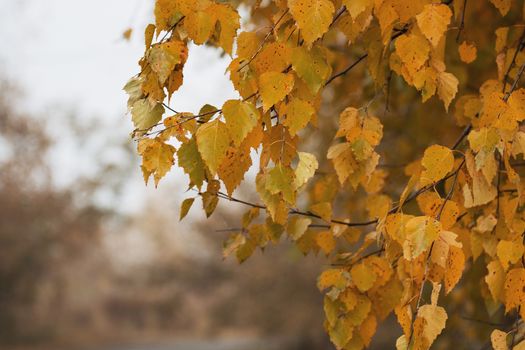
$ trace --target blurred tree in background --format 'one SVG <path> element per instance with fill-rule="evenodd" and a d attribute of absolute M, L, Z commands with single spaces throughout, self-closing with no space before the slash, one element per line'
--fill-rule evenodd
<path fill-rule="evenodd" d="M 262 338 L 269 348 L 327 349 L 327 339 L 322 330 L 322 299 L 312 283 L 320 271 L 319 261 L 312 259 L 305 261 L 295 247 L 287 246 L 255 259 L 241 269 L 232 262 L 222 261 L 217 239 L 225 239 L 228 233 L 217 232 L 210 236 L 206 226 L 178 227 L 178 216 L 168 200 L 150 199 L 143 206 L 154 210 L 152 214 L 130 215 L 99 204 L 100 191 L 120 193 L 126 185 L 126 176 L 136 164 L 126 140 L 117 140 L 116 145 L 121 162 L 100 164 L 111 142 L 91 130 L 99 126 L 84 127 L 72 111 L 52 110 L 52 118 L 21 114 L 16 107 L 21 95 L 17 85 L 3 81 L 0 85 L 0 298 L 0 348 L 98 348 L 104 344 L 167 343 L 167 348 L 202 349 L 201 343 L 214 344 L 225 338 L 223 346 L 235 349 L 235 339 L 247 339 L 241 346 L 249 349 Z M 87 160 L 94 171 L 62 186 L 55 183 L 56 172 L 68 170 L 52 168 L 57 147 L 85 148 L 92 143 L 103 145 L 105 152 L 96 151 Z M 217 225 L 231 225 L 235 210 L 217 214 Z M 70 134 L 77 144 L 59 144 L 54 135 L 57 131 L 64 138 Z M 200 254 L 187 254 L 188 249 L 197 249 Z M 187 343 L 178 346 L 177 339 L 188 339 Z M 275 269 L 280 271 L 279 277 L 274 276 Z"/>

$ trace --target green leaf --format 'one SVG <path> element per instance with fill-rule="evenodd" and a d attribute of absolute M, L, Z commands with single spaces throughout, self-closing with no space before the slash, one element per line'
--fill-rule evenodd
<path fill-rule="evenodd" d="M 314 176 L 315 172 L 318 168 L 318 161 L 314 155 L 306 152 L 298 152 L 299 162 L 295 171 L 295 177 L 293 185 L 297 189 L 304 185 L 312 176 Z"/>
<path fill-rule="evenodd" d="M 256 176 L 256 189 L 261 199 L 266 206 L 267 210 L 271 217 L 273 221 L 279 224 L 284 224 L 286 221 L 288 213 L 285 203 L 280 197 L 280 195 L 276 195 L 271 193 L 266 188 L 267 183 L 268 179 L 268 174 L 260 173 Z"/>
<path fill-rule="evenodd" d="M 207 217 L 210 217 L 216 209 L 219 199 L 217 193 L 220 187 L 220 182 L 217 180 L 211 180 L 208 184 L 206 192 L 202 193 L 203 208 L 205 211 Z"/>
<path fill-rule="evenodd" d="M 276 194 L 281 193 L 284 200 L 291 204 L 295 203 L 295 189 L 293 185 L 295 176 L 293 171 L 291 168 L 284 166 L 280 163 L 268 172 L 266 184 L 266 189 L 272 194 Z"/>
<path fill-rule="evenodd" d="M 143 97 L 143 93 L 142 89 L 143 77 L 142 79 L 140 75 L 139 77 L 134 77 L 129 80 L 123 88 L 123 89 L 128 95 L 128 108 L 132 108 L 132 107 L 135 102 Z"/>
<path fill-rule="evenodd" d="M 206 175 L 205 165 L 198 151 L 196 142 L 194 137 L 189 142 L 183 143 L 177 152 L 178 160 L 179 165 L 183 168 L 185 173 L 189 175 L 191 183 L 195 185 L 200 189 L 202 185 Z"/>
<path fill-rule="evenodd" d="M 182 202 L 180 212 L 180 220 L 182 220 L 188 213 L 192 206 L 194 202 L 195 198 L 187 198 Z"/>
<path fill-rule="evenodd" d="M 146 130 L 150 128 L 156 124 L 160 121 L 164 112 L 164 108 L 161 104 L 154 102 L 153 103 L 147 99 L 140 99 L 133 103 L 131 111 L 132 116 L 132 120 L 134 124 L 136 129 L 142 130 Z"/>
<path fill-rule="evenodd" d="M 313 94 L 317 94 L 326 81 L 330 76 L 332 71 L 331 67 L 327 62 L 324 52 L 315 45 L 310 51 L 303 46 L 292 49 L 292 68 L 297 74 L 306 84 Z"/>

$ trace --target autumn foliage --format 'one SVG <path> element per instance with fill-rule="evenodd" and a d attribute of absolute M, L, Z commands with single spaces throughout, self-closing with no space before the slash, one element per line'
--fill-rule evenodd
<path fill-rule="evenodd" d="M 524 214 L 523 170 L 525 150 L 525 90 L 520 85 L 525 66 L 525 27 L 521 0 L 466 1 L 394 0 L 276 0 L 272 1 L 156 0 L 155 22 L 145 29 L 145 53 L 140 62 L 140 72 L 125 85 L 146 183 L 152 176 L 156 186 L 177 162 L 187 175 L 195 195 L 182 202 L 181 217 L 186 216 L 196 197 L 201 197 L 205 214 L 210 217 L 221 199 L 248 206 L 238 229 L 225 244 L 224 252 L 244 261 L 256 250 L 289 238 L 304 254 L 326 254 L 332 266 L 318 277 L 318 288 L 324 292 L 325 327 L 336 349 L 361 349 L 369 346 L 379 324 L 393 314 L 403 330 L 396 343 L 397 349 L 428 349 L 448 327 L 458 326 L 462 318 L 493 320 L 491 334 L 473 327 L 465 336 L 491 342 L 494 349 L 525 348 L 521 317 L 525 317 Z M 168 101 L 182 84 L 189 43 L 218 47 L 232 59 L 227 72 L 241 98 L 227 101 L 219 108 L 205 104 L 197 113 L 180 111 Z M 233 196 L 252 164 L 258 170 L 255 179 L 247 177 L 259 196 L 255 202 Z"/>

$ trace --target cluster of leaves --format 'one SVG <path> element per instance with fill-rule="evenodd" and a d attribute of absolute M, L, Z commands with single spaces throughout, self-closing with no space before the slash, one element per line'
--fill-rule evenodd
<path fill-rule="evenodd" d="M 479 1 L 381 0 L 293 0 L 216 2 L 212 0 L 156 0 L 155 23 L 145 29 L 146 52 L 140 62 L 141 72 L 125 85 L 146 183 L 152 175 L 156 185 L 176 161 L 189 177 L 189 187 L 197 189 L 208 217 L 222 198 L 251 207 L 242 218 L 242 226 L 225 244 L 225 254 L 235 254 L 241 263 L 257 249 L 279 241 L 285 233 L 304 254 L 321 252 L 332 257 L 334 266 L 319 277 L 318 287 L 325 291 L 326 330 L 337 349 L 361 349 L 369 345 L 379 322 L 394 313 L 403 331 L 396 344 L 398 349 L 428 349 L 444 329 L 449 316 L 438 300 L 451 292 L 460 280 L 467 265 L 483 260 L 485 278 L 475 282 L 491 314 L 502 305 L 506 312 L 518 315 L 511 330 L 495 330 L 490 338 L 495 349 L 524 348 L 518 318 L 525 316 L 524 219 L 524 192 L 519 168 L 525 154 L 525 90 L 519 87 L 525 64 L 525 33 L 516 0 Z M 452 127 L 442 134 L 460 134 L 453 144 L 430 142 L 422 153 L 403 167 L 408 180 L 400 189 L 379 159 L 392 157 L 394 141 L 385 140 L 388 119 L 371 105 L 382 95 L 386 109 L 411 102 L 415 91 L 444 124 L 452 120 L 462 131 Z M 226 101 L 220 109 L 206 104 L 197 114 L 176 111 L 165 102 L 181 86 L 189 41 L 218 47 L 233 58 L 227 71 L 240 99 Z M 259 164 L 255 184 L 262 205 L 231 197 L 256 158 Z M 327 102 L 348 101 L 350 94 L 360 95 L 340 113 L 329 112 Z M 250 18 L 242 32 L 236 7 L 242 4 L 250 10 Z M 418 115 L 421 132 L 438 132 L 441 126 L 425 121 L 425 115 Z M 464 22 L 470 13 L 489 25 L 467 29 Z M 367 62 L 360 79 L 345 79 L 362 60 Z M 338 121 L 336 129 L 323 126 L 320 114 Z M 181 217 L 185 216 L 195 200 L 189 197 L 182 204 Z M 327 150 L 311 144 L 317 139 L 329 145 Z M 411 110 L 398 108 L 399 114 L 409 114 Z M 408 125 L 399 133 L 408 137 Z M 455 99 L 453 116 L 448 110 Z M 474 71 L 470 82 L 465 72 Z M 333 132 L 325 141 L 323 132 Z M 390 97 L 397 88 L 396 101 Z M 307 202 L 307 210 L 297 208 Z"/>

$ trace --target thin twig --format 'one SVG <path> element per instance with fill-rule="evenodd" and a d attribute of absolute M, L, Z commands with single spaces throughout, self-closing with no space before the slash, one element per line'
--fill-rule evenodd
<path fill-rule="evenodd" d="M 287 8 L 283 13 L 278 19 L 272 26 L 271 28 L 265 36 L 263 40 L 256 51 L 247 62 L 243 63 L 237 70 L 237 72 L 239 72 L 251 63 L 263 49 L 264 45 L 274 31 L 276 27 L 285 16 L 288 12 Z"/>
<path fill-rule="evenodd" d="M 341 72 L 337 73 L 328 79 L 324 86 L 326 86 L 339 77 L 340 77 L 346 74 L 362 61 L 368 57 L 368 54 L 364 54 L 361 56 L 355 61 Z"/>
<path fill-rule="evenodd" d="M 329 85 L 331 82 L 340 77 L 345 75 L 362 61 L 368 57 L 368 53 L 361 55 L 356 61 L 355 61 L 346 68 L 340 72 L 335 74 L 331 77 L 329 78 L 325 84 L 325 86 Z M 393 35 L 392 36 L 390 40 L 393 41 L 397 38 L 405 33 L 409 29 L 405 27 Z"/>
<path fill-rule="evenodd" d="M 465 21 L 465 17 L 467 2 L 467 0 L 464 0 L 460 24 L 458 30 L 458 32 L 456 38 L 456 42 L 459 42 L 460 36 L 464 27 Z"/>

